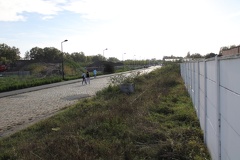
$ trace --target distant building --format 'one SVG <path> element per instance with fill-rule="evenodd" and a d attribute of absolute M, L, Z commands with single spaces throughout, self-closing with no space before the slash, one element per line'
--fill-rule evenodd
<path fill-rule="evenodd" d="M 183 57 L 183 61 L 192 61 L 194 59 L 185 57 L 184 59 Z"/>
<path fill-rule="evenodd" d="M 174 57 L 170 56 L 172 57 L 164 56 L 163 59 L 163 61 L 173 61 L 171 62 L 179 61 L 183 59 L 182 57 Z"/>
<path fill-rule="evenodd" d="M 228 56 L 240 54 L 240 46 L 238 46 L 228 49 L 222 50 L 222 56 Z"/>

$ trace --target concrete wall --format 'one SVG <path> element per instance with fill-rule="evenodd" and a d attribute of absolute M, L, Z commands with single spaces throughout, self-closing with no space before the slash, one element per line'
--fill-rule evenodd
<path fill-rule="evenodd" d="M 240 160 L 240 57 L 236 57 L 220 58 L 217 57 L 213 59 L 203 61 L 187 62 L 181 64 L 181 75 L 185 82 L 186 87 L 189 93 L 195 108 L 198 117 L 200 122 L 201 128 L 204 133 L 204 140 L 211 154 L 212 159 L 217 160 Z"/>

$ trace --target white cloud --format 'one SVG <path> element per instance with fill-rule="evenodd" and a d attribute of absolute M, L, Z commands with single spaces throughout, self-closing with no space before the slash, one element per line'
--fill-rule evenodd
<path fill-rule="evenodd" d="M 42 19 L 43 20 L 53 19 L 55 17 L 53 16 L 43 16 Z"/>
<path fill-rule="evenodd" d="M 81 14 L 83 18 L 90 19 L 107 19 L 111 18 L 116 17 L 115 13 L 119 13 L 119 9 L 121 9 L 119 5 L 121 1 L 103 0 L 81 0 L 83 1 L 75 0 L 0 0 L 0 21 L 23 21 L 27 19 L 24 15 L 25 12 L 32 13 L 37 13 L 44 16 L 45 17 L 57 15 L 58 13 L 59 12 L 64 10 L 72 12 Z"/>
<path fill-rule="evenodd" d="M 20 21 L 18 20 L 22 21 L 26 19 L 21 15 L 18 15 L 18 13 L 22 12 L 22 9 L 18 7 L 17 1 L 13 1 L 15 2 L 10 1 L 0 0 L 0 21 Z"/>
<path fill-rule="evenodd" d="M 123 1 L 113 0 L 81 0 L 83 1 L 75 0 L 70 0 L 63 8 L 66 10 L 77 13 L 81 14 L 83 18 L 87 19 L 96 20 L 107 20 L 116 17 L 116 12 L 118 15 L 118 12 L 121 6 L 117 5 L 120 4 L 119 2 L 123 3 Z"/>
<path fill-rule="evenodd" d="M 62 10 L 60 6 L 57 5 L 60 3 L 66 2 L 62 0 L 58 0 L 52 1 L 48 0 L 0 0 L 0 21 L 22 21 L 26 20 L 27 16 L 26 18 L 24 15 L 25 12 L 32 13 L 36 13 L 40 14 L 44 16 L 50 16 L 55 15 L 60 11 Z"/>

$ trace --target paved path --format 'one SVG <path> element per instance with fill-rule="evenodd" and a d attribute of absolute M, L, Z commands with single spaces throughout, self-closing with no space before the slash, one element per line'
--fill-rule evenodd
<path fill-rule="evenodd" d="M 96 92 L 102 89 L 108 85 L 109 81 L 109 76 L 104 78 L 97 78 L 91 81 L 91 85 L 82 85 L 81 80 L 74 81 L 74 83 L 53 87 L 35 91 L 18 94 L 1 98 L 0 99 L 0 137 L 6 136 L 19 130 L 35 122 L 52 115 L 63 108 L 70 105 L 76 103 L 79 99 L 84 98 L 95 95 Z"/>
<path fill-rule="evenodd" d="M 51 116 L 60 110 L 68 106 L 76 103 L 79 99 L 88 97 L 90 96 L 94 96 L 96 92 L 104 88 L 109 85 L 110 81 L 110 75 L 106 76 L 100 76 L 95 79 L 91 79 L 91 84 L 86 85 L 82 85 L 81 80 L 76 80 L 58 83 L 36 87 L 15 91 L 10 92 L 0 93 L 0 138 L 7 136 L 16 132 L 38 121 Z M 149 71 L 153 69 L 148 69 Z"/>

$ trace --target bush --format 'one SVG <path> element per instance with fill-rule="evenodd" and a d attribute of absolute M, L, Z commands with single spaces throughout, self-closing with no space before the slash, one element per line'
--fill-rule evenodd
<path fill-rule="evenodd" d="M 104 71 L 103 72 L 107 74 L 114 73 L 115 71 L 114 66 L 111 64 L 104 64 Z"/>

